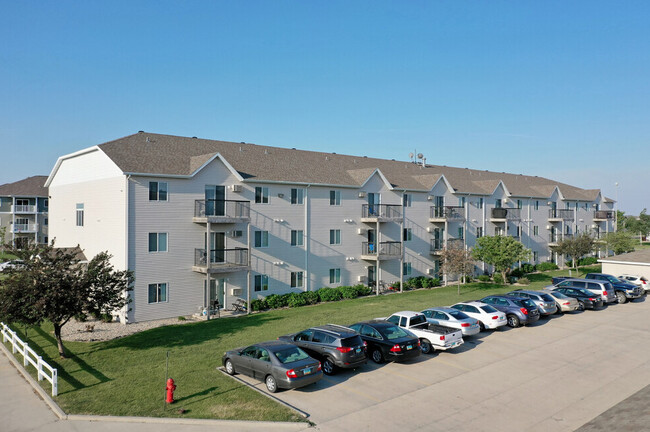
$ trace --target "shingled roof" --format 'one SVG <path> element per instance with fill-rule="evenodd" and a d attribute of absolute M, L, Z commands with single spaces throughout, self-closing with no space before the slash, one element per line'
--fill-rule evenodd
<path fill-rule="evenodd" d="M 125 173 L 161 175 L 191 176 L 207 162 L 219 154 L 246 180 L 275 181 L 293 183 L 333 185 L 359 187 L 378 169 L 394 188 L 418 191 L 429 191 L 443 175 L 456 192 L 486 195 L 492 194 L 501 181 L 512 196 L 548 198 L 558 188 L 566 200 L 593 201 L 598 197 L 599 190 L 586 190 L 541 177 L 432 165 L 424 165 L 408 162 L 347 155 L 264 146 L 247 143 L 238 143 L 141 132 L 97 146 Z"/>
<path fill-rule="evenodd" d="M 0 196 L 23 196 L 30 197 L 34 196 L 43 197 L 48 197 L 48 189 L 44 185 L 48 177 L 46 176 L 33 176 L 16 182 L 0 185 Z"/>

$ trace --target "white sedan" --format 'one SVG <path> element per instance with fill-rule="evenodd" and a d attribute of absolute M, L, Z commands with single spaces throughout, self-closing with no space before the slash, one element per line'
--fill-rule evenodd
<path fill-rule="evenodd" d="M 482 329 L 496 329 L 507 324 L 506 313 L 499 311 L 492 306 L 479 301 L 472 301 L 470 302 L 461 302 L 450 307 L 463 312 L 467 315 L 478 320 Z"/>
<path fill-rule="evenodd" d="M 631 283 L 638 286 L 642 288 L 647 292 L 650 291 L 650 284 L 648 281 L 648 279 L 642 276 L 638 276 L 626 274 L 617 277 L 623 281 Z"/>

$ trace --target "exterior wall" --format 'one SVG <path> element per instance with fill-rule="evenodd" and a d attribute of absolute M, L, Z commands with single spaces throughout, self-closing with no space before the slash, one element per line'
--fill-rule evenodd
<path fill-rule="evenodd" d="M 0 228 L 6 226 L 5 241 L 15 244 L 19 244 L 22 239 L 26 241 L 42 244 L 48 242 L 48 227 L 46 223 L 48 218 L 48 197 L 20 196 L 6 196 L 0 198 Z M 25 209 L 19 209 L 15 204 L 17 200 L 27 200 L 29 208 Z M 26 221 L 26 229 L 21 228 L 25 223 L 19 225 L 17 219 Z"/>
<path fill-rule="evenodd" d="M 602 262 L 602 272 L 606 274 L 610 274 L 616 277 L 625 274 L 640 276 L 643 276 L 650 280 L 650 263 L 639 263 L 635 264 L 631 263 L 622 263 Z"/>

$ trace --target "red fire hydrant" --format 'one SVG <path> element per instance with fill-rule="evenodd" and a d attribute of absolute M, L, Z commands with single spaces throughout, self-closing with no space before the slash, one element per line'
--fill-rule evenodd
<path fill-rule="evenodd" d="M 173 392 L 175 391 L 176 387 L 176 386 L 173 379 L 169 378 L 167 382 L 166 389 L 167 392 L 166 403 L 174 403 Z"/>

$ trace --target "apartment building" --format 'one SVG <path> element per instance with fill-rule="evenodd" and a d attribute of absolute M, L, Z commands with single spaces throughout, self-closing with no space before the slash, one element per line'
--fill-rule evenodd
<path fill-rule="evenodd" d="M 50 230 L 59 247 L 81 246 L 89 258 L 104 250 L 111 252 L 116 268 L 134 270 L 135 282 L 130 309 L 122 318 L 132 322 L 196 313 L 216 299 L 227 306 L 235 300 L 342 285 L 388 283 L 420 275 L 439 275 L 439 256 L 445 245 L 455 244 L 470 248 L 479 236 L 500 234 L 518 237 L 534 254 L 534 262 L 560 260 L 550 249 L 554 242 L 583 231 L 602 233 L 613 230 L 613 202 L 596 190 L 586 190 L 539 177 L 456 168 L 429 164 L 326 153 L 142 132 L 60 157 L 46 182 L 50 192 Z"/>
<path fill-rule="evenodd" d="M 5 228 L 5 241 L 20 249 L 29 243 L 44 244 L 48 243 L 48 190 L 44 185 L 48 176 L 33 176 L 16 182 L 0 185 L 0 228 Z"/>

